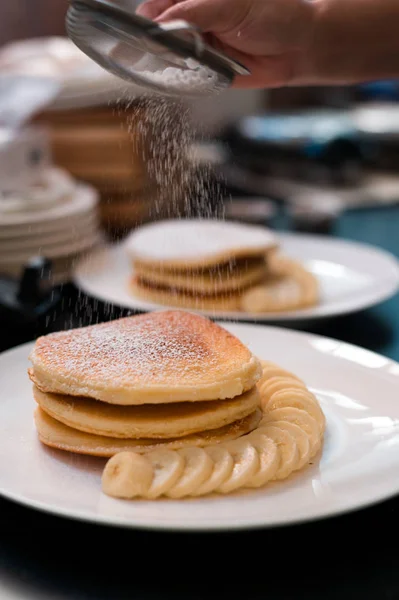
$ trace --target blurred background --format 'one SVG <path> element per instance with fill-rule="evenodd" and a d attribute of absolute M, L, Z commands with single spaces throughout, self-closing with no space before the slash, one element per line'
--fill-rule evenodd
<path fill-rule="evenodd" d="M 64 22 L 68 0 L 1 0 L 0 11 L 0 351 L 34 339 L 39 334 L 114 318 L 129 312 L 85 296 L 72 282 L 72 268 L 85 254 L 102 245 L 122 239 L 130 230 L 152 219 L 185 214 L 187 190 L 181 184 L 181 173 L 174 171 L 165 187 L 153 167 L 164 141 L 162 120 L 151 120 L 151 105 L 143 101 L 143 89 L 130 87 L 127 101 L 120 82 L 88 60 L 66 39 Z M 399 257 L 399 81 L 383 81 L 349 88 L 300 88 L 258 92 L 228 91 L 210 99 L 183 101 L 185 111 L 173 113 L 178 122 L 187 118 L 195 125 L 182 169 L 208 184 L 189 191 L 194 204 L 207 202 L 211 212 L 242 221 L 267 225 L 278 231 L 300 231 L 362 242 L 380 247 Z M 116 597 L 131 597 L 132 582 L 136 584 L 137 569 L 132 571 L 130 552 L 120 581 L 120 552 L 104 553 L 104 530 L 81 530 L 82 525 L 50 520 L 13 505 L 3 505 L 3 524 L 0 560 L 0 587 L 13 598 Z M 348 517 L 356 528 L 351 532 L 348 519 L 342 522 L 352 555 L 339 568 L 344 587 L 352 594 L 361 585 L 362 598 L 376 590 L 374 597 L 398 597 L 391 548 L 395 536 L 385 536 L 394 524 L 393 504 L 374 514 L 382 535 L 369 577 L 364 578 L 364 562 L 354 565 L 358 549 L 370 529 L 369 513 Z M 398 295 L 387 302 L 360 313 L 319 322 L 290 324 L 376 351 L 399 360 Z M 312 530 L 323 564 L 317 571 L 324 594 L 336 592 L 325 588 L 332 561 L 325 561 L 326 540 L 336 531 L 342 546 L 342 532 L 334 519 L 321 530 L 318 522 Z M 67 536 L 82 548 L 82 560 L 71 559 Z M 274 548 L 280 539 L 284 553 L 292 541 L 279 530 L 271 540 Z M 145 532 L 136 547 L 146 544 L 153 553 L 154 540 Z M 299 565 L 293 585 L 306 573 L 306 584 L 309 588 L 308 570 Z M 106 543 L 116 549 L 121 543 L 117 531 Z M 43 531 L 48 540 L 64 540 L 55 553 L 53 543 L 42 543 Z M 32 584 L 39 592 L 26 591 Z M 164 579 L 158 578 L 164 594 Z M 131 544 L 130 530 L 125 539 Z"/>
<path fill-rule="evenodd" d="M 64 21 L 68 0 L 19 0 L 12 3 L 0 2 L 0 273 L 0 298 L 13 298 L 5 308 L 20 317 L 28 302 L 36 311 L 50 259 L 52 266 L 50 286 L 70 284 L 72 267 L 82 255 L 105 242 L 119 240 L 134 227 L 152 219 L 185 214 L 187 192 L 177 171 L 166 187 L 154 170 L 154 154 L 162 145 L 162 120 L 151 121 L 151 106 L 142 101 L 144 90 L 131 85 L 126 102 L 126 86 L 85 57 L 65 36 Z M 176 111 L 195 124 L 185 159 L 192 172 L 206 172 L 206 190 L 202 186 L 199 204 L 208 204 L 212 213 L 247 222 L 266 224 L 274 228 L 335 235 L 368 241 L 394 251 L 393 230 L 399 196 L 399 82 L 384 81 L 350 88 L 297 88 L 263 92 L 230 90 L 210 99 L 183 100 L 185 111 Z M 52 299 L 39 309 L 47 320 Z M 16 288 L 24 308 L 15 306 Z M 23 268 L 38 255 L 28 269 Z M 138 2 L 127 1 L 133 8 Z"/>

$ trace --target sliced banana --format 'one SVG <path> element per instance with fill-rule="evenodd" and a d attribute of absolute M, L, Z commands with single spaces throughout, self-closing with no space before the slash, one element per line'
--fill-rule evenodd
<path fill-rule="evenodd" d="M 284 376 L 275 376 L 265 380 L 261 385 L 258 385 L 259 392 L 261 397 L 261 403 L 262 407 L 266 406 L 266 405 L 274 394 L 280 391 L 284 391 L 294 389 L 303 390 L 307 389 L 304 383 L 292 377 Z"/>
<path fill-rule="evenodd" d="M 307 272 L 304 269 L 301 273 L 297 273 L 297 280 L 301 283 L 303 296 L 303 300 L 304 304 L 317 304 L 319 297 L 319 285 L 317 280 L 312 274 Z"/>
<path fill-rule="evenodd" d="M 243 487 L 260 487 L 275 479 L 283 479 L 307 464 L 320 448 L 325 427 L 325 418 L 316 398 L 306 387 L 303 381 L 291 373 L 268 361 L 261 361 L 263 374 L 258 384 L 264 415 L 256 430 L 236 440 L 204 448 L 189 447 L 178 450 L 156 450 L 144 455 L 131 452 L 120 452 L 108 461 L 102 475 L 102 485 L 104 493 L 119 498 L 134 498 L 139 496 L 151 499 L 164 495 L 173 498 L 200 496 L 214 492 L 228 493 Z"/>
<path fill-rule="evenodd" d="M 213 462 L 213 470 L 209 478 L 202 483 L 192 494 L 194 496 L 199 496 L 211 493 L 230 477 L 232 473 L 234 465 L 234 460 L 230 452 L 222 445 L 206 447 L 206 452 Z"/>
<path fill-rule="evenodd" d="M 273 410 L 265 414 L 262 420 L 263 422 L 267 421 L 273 424 L 277 421 L 281 420 L 291 422 L 295 424 L 304 430 L 308 436 L 311 447 L 311 456 L 314 456 L 320 447 L 321 439 L 319 428 L 315 419 L 303 410 L 290 407 L 286 407 Z"/>
<path fill-rule="evenodd" d="M 274 363 L 270 361 L 262 360 L 264 359 L 259 359 L 261 365 L 263 370 L 264 370 L 271 366 L 273 367 L 277 367 L 278 366 Z"/>
<path fill-rule="evenodd" d="M 299 456 L 298 462 L 296 470 L 303 468 L 311 459 L 311 445 L 308 436 L 305 431 L 295 424 L 291 422 L 287 421 L 273 421 L 273 426 L 277 427 L 286 431 L 294 438 L 297 445 Z"/>
<path fill-rule="evenodd" d="M 265 382 L 268 379 L 267 370 L 276 366 L 273 363 L 259 359 L 262 369 L 262 375 L 258 382 L 258 389 L 261 384 Z"/>
<path fill-rule="evenodd" d="M 267 380 L 271 379 L 273 377 L 287 377 L 303 383 L 301 379 L 292 373 L 278 366 L 273 363 L 267 363 L 263 362 L 262 366 L 263 372 L 260 382 L 263 383 Z"/>
<path fill-rule="evenodd" d="M 156 498 L 162 495 L 176 483 L 183 473 L 185 466 L 185 462 L 182 456 L 179 455 L 177 451 L 167 450 L 154 450 L 146 455 L 152 466 L 153 472 L 153 479 L 150 487 L 145 495 L 150 499 Z"/>
<path fill-rule="evenodd" d="M 213 469 L 213 462 L 204 449 L 196 447 L 187 447 L 176 451 L 185 461 L 185 466 L 182 475 L 172 487 L 164 492 L 169 498 L 181 498 L 189 495 L 195 491 L 200 485 L 210 477 Z"/>
<path fill-rule="evenodd" d="M 241 306 L 244 311 L 255 313 L 259 313 L 268 311 L 282 311 L 301 307 L 304 303 L 305 294 L 303 288 L 303 284 L 292 274 L 287 275 L 282 275 L 278 278 L 265 284 L 261 284 L 251 288 L 242 295 Z"/>
<path fill-rule="evenodd" d="M 299 451 L 294 437 L 289 432 L 274 426 L 274 423 L 268 423 L 266 422 L 258 428 L 257 432 L 263 434 L 272 439 L 278 448 L 280 457 L 280 463 L 278 468 L 274 477 L 277 480 L 286 478 L 292 471 L 296 470 L 299 462 Z"/>
<path fill-rule="evenodd" d="M 245 487 L 259 469 L 260 463 L 258 453 L 254 447 L 246 437 L 234 441 L 225 443 L 224 445 L 230 453 L 234 461 L 234 465 L 230 477 L 219 486 L 216 491 L 223 493 L 228 493 L 239 488 Z"/>
<path fill-rule="evenodd" d="M 275 370 L 277 369 L 281 371 L 281 368 L 276 364 L 270 361 L 260 360 L 260 363 L 262 367 L 262 375 L 261 380 L 263 380 L 269 377 L 268 372 L 271 370 Z"/>
<path fill-rule="evenodd" d="M 261 433 L 255 431 L 248 436 L 248 438 L 255 449 L 258 452 L 260 464 L 259 469 L 251 478 L 247 483 L 246 486 L 256 488 L 263 486 L 274 478 L 280 465 L 280 455 L 276 444 L 272 439 Z"/>
<path fill-rule="evenodd" d="M 318 282 L 315 276 L 304 268 L 300 263 L 281 257 L 277 257 L 273 260 L 269 257 L 268 262 L 269 270 L 275 277 L 265 283 L 256 286 L 252 288 L 243 295 L 241 302 L 241 308 L 250 312 L 259 312 L 275 310 L 283 311 L 284 310 L 312 305 L 317 303 L 319 294 L 318 291 Z"/>
<path fill-rule="evenodd" d="M 296 408 L 304 411 L 314 418 L 317 423 L 319 428 L 319 432 L 323 432 L 325 427 L 325 417 L 314 395 L 305 389 L 304 390 L 292 389 L 287 389 L 285 390 L 281 390 L 275 393 L 266 405 L 262 404 L 262 408 L 266 412 L 282 408 Z"/>
<path fill-rule="evenodd" d="M 131 499 L 138 496 L 145 496 L 149 490 L 153 477 L 153 471 L 151 463 L 146 457 L 136 453 L 130 452 L 120 452 L 109 459 L 104 469 L 102 476 L 102 488 L 105 494 L 118 498 Z"/>

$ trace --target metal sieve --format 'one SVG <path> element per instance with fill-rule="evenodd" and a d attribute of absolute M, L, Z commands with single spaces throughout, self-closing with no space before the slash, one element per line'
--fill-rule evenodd
<path fill-rule="evenodd" d="M 88 56 L 108 71 L 125 80 L 166 95 L 178 95 L 197 96 L 210 95 L 229 87 L 236 75 L 249 75 L 248 69 L 239 63 L 213 48 L 205 42 L 199 30 L 184 21 L 175 21 L 163 24 L 158 24 L 112 3 L 107 0 L 72 0 L 66 16 L 66 29 L 71 40 Z"/>

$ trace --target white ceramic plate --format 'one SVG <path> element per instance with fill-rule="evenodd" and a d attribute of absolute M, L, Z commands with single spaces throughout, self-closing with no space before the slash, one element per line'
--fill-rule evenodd
<path fill-rule="evenodd" d="M 23 255 L 36 253 L 40 251 L 44 253 L 51 253 L 60 249 L 62 253 L 65 253 L 65 248 L 70 245 L 74 246 L 77 242 L 81 243 L 82 239 L 87 239 L 89 240 L 98 236 L 99 227 L 96 221 L 92 220 L 93 221 L 84 223 L 82 227 L 68 228 L 55 234 L 44 234 L 41 236 L 35 236 L 9 240 L 4 241 L 0 239 L 0 257 L 9 257 L 19 253 Z"/>
<path fill-rule="evenodd" d="M 131 527 L 178 530 L 226 530 L 273 526 L 305 521 L 339 514 L 383 500 L 399 492 L 399 404 L 398 400 L 399 364 L 363 349 L 321 337 L 269 327 L 241 324 L 230 324 L 225 327 L 236 335 L 261 358 L 272 360 L 303 378 L 319 399 L 327 419 L 326 437 L 322 455 L 318 463 L 285 481 L 273 484 L 263 489 L 222 496 L 186 500 L 130 501 L 115 500 L 102 494 L 100 481 L 104 460 L 78 456 L 46 448 L 37 441 L 32 415 L 34 407 L 30 382 L 26 374 L 30 344 L 4 353 L 0 358 L 0 374 L 2 385 L 0 408 L 0 494 L 29 506 L 60 515 L 93 522 Z"/>
<path fill-rule="evenodd" d="M 22 248 L 20 253 L 14 252 L 8 255 L 4 254 L 0 258 L 0 266 L 9 264 L 22 263 L 29 260 L 34 255 L 44 255 L 53 260 L 63 257 L 68 256 L 86 251 L 99 244 L 103 241 L 104 237 L 102 233 L 95 230 L 88 232 L 86 236 L 81 235 L 76 237 L 68 242 L 61 243 L 37 245 L 28 249 Z"/>
<path fill-rule="evenodd" d="M 29 212 L 13 213 L 4 214 L 1 216 L 0 231 L 6 230 L 6 234 L 9 228 L 17 228 L 23 226 L 34 226 L 38 224 L 44 223 L 60 221 L 64 223 L 66 219 L 77 216 L 85 216 L 91 213 L 96 209 L 98 202 L 98 193 L 93 187 L 85 185 L 79 185 L 76 189 L 74 196 L 67 200 L 44 210 L 37 210 Z"/>
<path fill-rule="evenodd" d="M 321 236 L 294 234 L 281 234 L 279 237 L 282 250 L 287 256 L 298 259 L 319 279 L 322 299 L 319 305 L 311 308 L 281 313 L 267 313 L 256 315 L 243 312 L 211 311 L 198 311 L 205 315 L 222 319 L 253 321 L 284 321 L 321 318 L 354 312 L 374 305 L 394 295 L 399 287 L 399 263 L 393 256 L 374 247 Z M 102 301 L 135 310 L 144 311 L 165 308 L 136 298 L 129 288 L 129 282 L 133 272 L 123 244 L 103 249 L 87 257 L 77 264 L 74 275 L 75 283 L 87 294 Z"/>
<path fill-rule="evenodd" d="M 20 247 L 24 244 L 27 245 L 34 243 L 39 239 L 47 243 L 69 239 L 77 232 L 84 235 L 85 231 L 98 226 L 98 216 L 94 210 L 88 213 L 65 219 L 61 221 L 43 223 L 37 223 L 34 225 L 25 225 L 21 227 L 0 229 L 0 248 L 12 247 L 12 245 Z"/>

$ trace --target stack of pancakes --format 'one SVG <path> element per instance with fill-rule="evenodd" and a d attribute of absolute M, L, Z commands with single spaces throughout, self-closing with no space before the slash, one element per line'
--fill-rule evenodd
<path fill-rule="evenodd" d="M 35 413 L 35 420 L 40 440 L 46 445 L 77 453 L 108 457 L 125 450 L 144 452 L 158 448 L 175 449 L 190 445 L 205 446 L 236 438 L 256 428 L 261 416 L 256 384 L 261 375 L 261 364 L 239 340 L 222 328 L 203 317 L 180 311 L 165 311 L 127 318 L 89 327 L 50 334 L 37 340 L 30 357 L 32 364 L 29 375 L 34 384 L 33 393 L 38 406 Z"/>
<path fill-rule="evenodd" d="M 132 283 L 133 292 L 136 296 L 148 301 L 171 306 L 209 310 L 239 310 L 243 294 L 266 279 L 268 275 L 268 258 L 278 245 L 275 236 L 266 228 L 216 220 L 197 220 L 170 220 L 143 226 L 131 234 L 126 243 L 127 251 L 133 263 L 134 275 Z"/>

